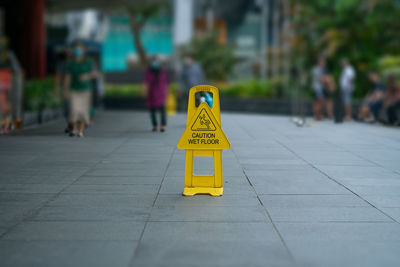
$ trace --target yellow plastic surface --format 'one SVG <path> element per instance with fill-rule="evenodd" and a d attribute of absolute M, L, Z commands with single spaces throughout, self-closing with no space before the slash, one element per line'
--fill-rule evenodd
<path fill-rule="evenodd" d="M 211 150 L 217 150 L 228 149 L 230 148 L 230 144 L 227 138 L 221 128 L 219 123 L 213 114 L 208 104 L 204 102 L 199 105 L 199 106 L 195 112 L 193 117 L 182 136 L 177 145 L 181 149 Z"/>
<path fill-rule="evenodd" d="M 198 194 L 208 194 L 214 196 L 221 196 L 223 193 L 222 155 L 222 150 L 230 148 L 230 144 L 221 127 L 219 96 L 218 89 L 212 86 L 204 85 L 192 87 L 189 93 L 188 109 L 186 129 L 178 143 L 178 148 L 186 150 L 185 169 L 185 183 L 183 195 L 188 196 L 192 196 Z M 193 175 L 193 161 L 194 157 L 214 157 L 214 175 Z M 207 103 L 201 103 L 198 108 L 195 105 L 195 93 L 200 91 L 205 91 L 213 93 L 213 108 L 210 108 Z"/>

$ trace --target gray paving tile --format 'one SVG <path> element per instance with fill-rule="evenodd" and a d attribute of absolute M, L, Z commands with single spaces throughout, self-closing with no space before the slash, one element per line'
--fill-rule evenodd
<path fill-rule="evenodd" d="M 77 184 L 87 184 L 92 185 L 96 184 L 111 185 L 119 185 L 117 184 L 126 185 L 131 185 L 138 184 L 149 185 L 160 184 L 162 180 L 163 176 L 153 177 L 142 177 L 138 176 L 130 177 L 126 176 L 124 177 L 120 177 L 100 176 L 101 177 L 93 176 L 82 176 L 74 183 Z"/>
<path fill-rule="evenodd" d="M 146 221 L 150 212 L 149 208 L 143 207 L 110 207 L 74 206 L 49 206 L 41 209 L 32 219 L 36 221 Z"/>
<path fill-rule="evenodd" d="M 273 221 L 298 222 L 392 222 L 392 219 L 373 207 L 267 207 L 269 213 Z"/>
<path fill-rule="evenodd" d="M 54 222 L 42 221 L 31 221 L 29 222 L 23 222 L 6 234 L 2 239 L 5 240 L 23 240 L 27 241 L 40 240 L 108 240 L 112 241 L 119 240 L 138 240 L 144 228 L 145 222 L 91 222 L 85 221 L 81 222 L 73 221 Z"/>
<path fill-rule="evenodd" d="M 400 207 L 387 207 L 380 209 L 387 214 L 398 222 L 400 223 Z"/>
<path fill-rule="evenodd" d="M 167 133 L 150 133 L 151 127 L 147 112 L 100 112 L 93 127 L 87 130 L 87 139 L 67 138 L 59 131 L 64 125 L 64 120 L 0 138 L 0 230 L 8 240 L 0 240 L 0 266 L 129 266 L 225 266 L 399 266 L 399 225 L 373 207 L 380 209 L 394 218 L 398 218 L 400 169 L 398 161 L 400 154 L 400 142 L 398 130 L 350 122 L 338 126 L 329 121 L 317 122 L 311 121 L 310 127 L 296 128 L 287 117 L 257 115 L 223 114 L 223 127 L 232 144 L 231 149 L 223 152 L 224 181 L 224 196 L 217 198 L 206 196 L 184 197 L 180 195 L 183 189 L 185 152 L 176 149 L 176 143 L 185 126 L 185 113 L 170 117 Z M 288 253 L 270 224 L 267 215 L 257 198 L 256 191 L 275 223 L 296 262 L 292 262 Z M 150 220 L 134 258 L 136 243 L 151 210 Z M 207 170 L 208 165 L 200 164 L 195 171 Z M 46 204 L 48 197 L 60 193 L 64 192 Z M 162 180 L 161 194 L 157 196 L 157 190 Z M 352 191 L 347 190 L 330 179 L 341 183 Z M 168 171 L 163 181 L 163 176 L 168 165 Z M 372 206 L 359 198 L 365 198 Z"/>
<path fill-rule="evenodd" d="M 363 197 L 365 198 L 365 199 L 374 205 L 380 207 L 400 207 L 400 195 L 368 195 Z"/>
<path fill-rule="evenodd" d="M 159 186 L 157 185 L 144 184 L 126 185 L 120 185 L 122 184 L 114 185 L 104 185 L 100 184 L 88 185 L 83 185 L 72 185 L 67 188 L 63 193 L 76 193 L 83 194 L 81 193 L 92 194 L 105 194 L 103 193 L 114 194 L 155 194 L 157 191 Z"/>
<path fill-rule="evenodd" d="M 8 228 L 4 227 L 0 227 L 0 236 L 7 232 Z"/>
<path fill-rule="evenodd" d="M 136 266 L 219 266 L 223 265 L 230 266 L 264 266 L 268 265 L 275 266 L 288 266 L 293 263 L 285 249 L 270 224 L 264 223 L 199 223 L 151 222 L 146 229 L 142 241 L 139 246 L 137 256 L 134 260 L 133 265 Z"/>
<path fill-rule="evenodd" d="M 371 195 L 379 195 L 396 196 L 400 195 L 400 186 L 396 185 L 392 186 L 388 185 L 353 185 L 348 187 L 353 191 L 360 195 L 364 196 Z"/>
<path fill-rule="evenodd" d="M 126 176 L 130 177 L 141 176 L 163 176 L 163 175 L 165 171 L 165 167 L 160 167 L 162 168 L 138 168 L 129 170 L 127 169 L 116 169 L 102 168 L 100 169 L 96 168 L 90 171 L 85 174 L 87 176 L 99 176 L 116 177 L 121 176 L 119 177 Z"/>
<path fill-rule="evenodd" d="M 258 194 L 351 194 L 348 190 L 342 186 L 332 181 L 327 178 L 323 179 L 322 178 L 312 179 L 294 179 L 290 177 L 258 178 L 259 179 L 250 177 L 250 181 L 255 184 L 253 184 Z"/>
<path fill-rule="evenodd" d="M 61 184 L 0 184 L 0 192 L 11 193 L 40 193 L 44 194 L 49 193 L 57 193 L 61 191 L 65 188 L 65 185 Z"/>
<path fill-rule="evenodd" d="M 214 207 L 198 206 L 193 206 L 189 207 L 185 206 L 165 206 L 161 207 L 155 207 L 152 211 L 150 221 L 185 221 L 189 222 L 193 221 L 214 222 L 255 222 L 266 221 L 267 219 L 262 208 L 257 206 L 245 207 L 219 206 Z"/>
<path fill-rule="evenodd" d="M 264 205 L 268 208 L 303 208 L 326 207 L 371 207 L 368 203 L 359 197 L 355 195 L 351 195 L 346 195 L 261 195 L 259 196 Z"/>
<path fill-rule="evenodd" d="M 128 194 L 61 194 L 47 204 L 47 206 L 84 207 L 114 207 L 118 208 L 125 207 L 151 207 L 155 200 L 155 196 L 146 194 L 134 194 L 136 195 Z"/>
<path fill-rule="evenodd" d="M 45 241 L 0 241 L 0 255 L 2 266 L 7 267 L 20 267 L 25 266 L 34 267 L 49 267 L 53 266 L 68 267 L 84 266 L 87 267 L 107 267 L 111 266 L 120 267 L 124 267 L 128 266 L 136 245 L 136 241 Z"/>
<path fill-rule="evenodd" d="M 399 266 L 400 262 L 398 255 L 400 251 L 400 242 L 369 242 L 361 241 L 355 242 L 349 241 L 345 242 L 339 241 L 313 241 L 307 240 L 305 241 L 293 241 L 287 242 L 288 246 L 294 257 L 296 262 L 301 264 L 303 266 L 325 266 L 329 267 L 344 266 L 355 266 L 370 267 L 383 266 L 394 267 Z"/>
<path fill-rule="evenodd" d="M 205 195 L 198 195 L 190 197 L 186 197 L 179 194 L 159 194 L 157 200 L 155 204 L 157 207 L 172 206 L 183 206 L 187 207 L 196 206 L 200 206 L 212 208 L 216 206 L 232 206 L 236 207 L 243 206 L 259 206 L 260 204 L 258 198 L 254 195 L 250 196 L 234 194 L 225 194 L 220 197 L 216 197 Z"/>
<path fill-rule="evenodd" d="M 274 169 L 260 170 L 261 169 L 257 170 L 249 169 L 245 170 L 246 175 L 250 177 L 267 177 L 288 176 L 293 177 L 316 176 L 321 177 L 322 174 L 316 171 L 315 169 L 308 165 L 295 165 L 293 166 L 285 166 L 281 168 Z"/>
<path fill-rule="evenodd" d="M 43 204 L 53 198 L 54 194 L 43 194 L 21 193 L 9 193 L 3 192 L 1 193 L 0 194 L 0 201 L 1 205 L 5 205 L 12 206 L 16 205 L 19 206 L 37 206 Z"/>
<path fill-rule="evenodd" d="M 284 240 L 288 242 L 295 241 L 328 241 L 342 240 L 344 245 L 348 241 L 372 242 L 371 243 L 382 241 L 393 241 L 397 242 L 400 241 L 400 227 L 398 223 L 392 222 L 364 223 L 362 222 L 327 222 L 323 223 L 309 222 L 298 223 L 294 222 L 277 222 L 276 224 L 277 228 Z"/>
<path fill-rule="evenodd" d="M 37 206 L 32 206 L 32 205 L 25 207 L 26 206 L 5 205 L 1 205 L 0 203 L 0 221 L 7 222 L 11 222 L 20 221 L 27 217 L 28 217 L 35 213 Z"/>

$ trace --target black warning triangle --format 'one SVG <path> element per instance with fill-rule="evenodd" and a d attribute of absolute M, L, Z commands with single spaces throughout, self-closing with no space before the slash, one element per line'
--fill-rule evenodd
<path fill-rule="evenodd" d="M 214 123 L 210 117 L 206 109 L 203 108 L 192 125 L 191 128 L 192 131 L 215 131 L 216 129 L 216 127 Z"/>

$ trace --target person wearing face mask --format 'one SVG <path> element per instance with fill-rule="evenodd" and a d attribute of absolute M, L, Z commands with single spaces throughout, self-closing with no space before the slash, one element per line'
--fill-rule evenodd
<path fill-rule="evenodd" d="M 90 121 L 90 114 L 89 116 L 91 101 L 91 81 L 96 75 L 92 61 L 85 57 L 85 51 L 84 46 L 80 43 L 76 43 L 72 51 L 73 59 L 67 63 L 66 72 L 64 91 L 64 96 L 70 99 L 70 120 L 73 126 L 70 135 L 71 137 L 76 135 L 79 137 L 83 137 L 83 131 L 86 125 L 88 125 Z"/>
<path fill-rule="evenodd" d="M 160 131 L 163 132 L 165 131 L 166 123 L 166 116 L 165 105 L 167 97 L 168 83 L 166 72 L 162 68 L 159 61 L 156 57 L 153 57 L 145 73 L 144 82 L 145 91 L 146 99 L 146 104 L 150 112 L 151 120 L 153 128 L 152 129 L 153 133 L 158 130 L 157 112 L 160 114 Z"/>

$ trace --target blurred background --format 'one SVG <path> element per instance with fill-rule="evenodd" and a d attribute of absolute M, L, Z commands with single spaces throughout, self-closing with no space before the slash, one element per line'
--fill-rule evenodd
<path fill-rule="evenodd" d="M 84 44 L 88 56 L 92 58 L 99 73 L 95 87 L 97 104 L 107 109 L 145 109 L 142 93 L 143 77 L 151 57 L 157 56 L 168 74 L 169 88 L 166 107 L 169 114 L 186 110 L 186 106 L 181 103 L 187 89 L 181 78 L 184 66 L 183 59 L 186 54 L 190 54 L 203 70 L 206 83 L 220 88 L 222 110 L 231 111 L 284 114 L 302 117 L 312 115 L 313 101 L 312 70 L 319 58 L 324 57 L 326 71 L 338 85 L 343 71 L 341 60 L 346 58 L 355 70 L 353 98 L 353 116 L 357 117 L 358 110 L 371 90 L 370 71 L 376 72 L 382 81 L 392 74 L 397 82 L 400 77 L 400 0 L 235 0 L 231 1 L 213 0 L 153 0 L 149 1 L 129 0 L 1 0 L 0 5 L 0 26 L 2 69 L 7 70 L 2 76 L 3 84 L 10 84 L 10 89 L 2 97 L 4 125 L 9 124 L 10 130 L 49 120 L 62 115 L 62 98 L 59 92 L 59 64 L 68 60 L 68 53 L 72 43 L 78 40 Z M 333 98 L 341 91 L 333 89 Z"/>

